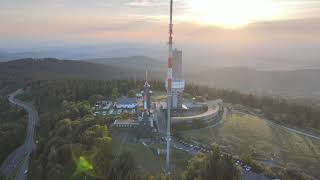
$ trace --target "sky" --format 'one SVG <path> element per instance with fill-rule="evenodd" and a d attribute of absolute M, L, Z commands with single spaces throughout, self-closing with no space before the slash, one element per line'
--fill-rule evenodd
<path fill-rule="evenodd" d="M 310 59 L 319 58 L 317 51 L 320 47 L 320 0 L 174 0 L 174 35 L 176 46 L 182 49 L 193 50 L 188 57 L 210 59 L 213 55 L 209 53 L 214 52 L 222 58 L 230 57 L 253 58 L 261 52 L 266 59 L 273 54 L 279 54 L 271 58 L 291 58 L 301 56 Z M 88 44 L 96 44 L 129 43 L 137 45 L 158 44 L 163 49 L 167 41 L 169 1 L 161 0 L 22 0 L 0 0 L 0 51 L 13 50 L 23 47 L 37 48 L 64 45 L 74 46 Z M 294 55 L 285 56 L 292 51 Z"/>

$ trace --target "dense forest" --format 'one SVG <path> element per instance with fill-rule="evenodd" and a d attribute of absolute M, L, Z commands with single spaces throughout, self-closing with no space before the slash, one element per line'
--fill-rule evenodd
<path fill-rule="evenodd" d="M 144 81 L 120 80 L 101 81 L 99 80 L 49 80 L 47 81 L 34 81 L 30 82 L 25 90 L 25 95 L 20 97 L 21 99 L 34 102 L 40 113 L 40 122 L 37 128 L 37 138 L 39 142 L 36 152 L 32 156 L 30 175 L 31 179 L 39 180 L 62 179 L 99 179 L 167 179 L 164 175 L 146 175 L 141 173 L 136 167 L 133 156 L 130 152 L 123 151 L 117 154 L 113 154 L 110 145 L 112 141 L 109 131 L 109 125 L 112 118 L 105 118 L 93 117 L 90 104 L 92 104 L 97 100 L 106 98 L 112 100 L 115 89 L 119 95 L 130 95 L 132 89 L 142 89 Z M 276 104 L 280 100 L 270 97 L 260 97 L 227 90 L 222 90 L 189 84 L 186 89 L 186 93 L 195 96 L 202 96 L 208 99 L 220 98 L 227 102 L 238 104 L 242 104 L 251 107 L 261 109 L 266 116 L 275 116 L 280 112 L 284 114 L 289 113 L 292 107 L 306 108 L 308 105 L 302 104 L 292 105 L 289 100 L 281 99 L 282 105 Z M 187 168 L 180 174 L 173 175 L 170 179 L 201 179 L 205 180 L 214 179 L 239 179 L 240 173 L 238 169 L 233 165 L 231 157 L 221 154 L 218 148 L 214 147 L 211 153 L 194 157 L 188 164 Z M 153 90 L 164 91 L 163 81 L 150 81 Z M 301 127 L 309 127 L 308 123 L 295 124 L 290 121 L 283 121 L 286 119 L 279 119 L 280 122 Z M 8 103 L 3 96 L 2 102 Z M 306 122 L 313 122 L 315 119 L 310 119 Z M 310 111 L 306 111 L 302 113 L 307 113 Z"/>
<path fill-rule="evenodd" d="M 19 109 L 10 105 L 7 99 L 8 98 L 4 96 L 0 96 L 0 163 L 4 161 L 7 156 L 20 145 L 22 144 L 25 138 L 26 122 L 25 111 Z"/>
<path fill-rule="evenodd" d="M 32 87 L 33 95 L 39 95 L 36 102 L 40 103 L 41 97 L 50 94 L 48 102 L 42 101 L 42 105 L 45 103 L 54 103 L 61 102 L 61 99 L 67 98 L 74 101 L 83 100 L 87 100 L 90 96 L 98 94 L 108 98 L 113 87 L 117 87 L 122 94 L 126 94 L 129 89 L 142 87 L 142 81 L 138 81 L 132 79 L 145 79 L 143 73 L 122 68 L 77 61 L 65 61 L 54 59 L 43 59 L 39 60 L 33 59 L 22 59 L 20 60 L 0 63 L 0 94 L 11 92 L 9 87 L 24 86 L 29 83 Z M 235 104 L 241 104 L 253 108 L 262 110 L 263 115 L 267 118 L 282 124 L 309 130 L 320 131 L 320 107 L 311 101 L 306 100 L 299 102 L 288 98 L 265 96 L 258 96 L 251 94 L 247 94 L 232 90 L 226 89 L 219 89 L 187 83 L 186 92 L 193 95 L 206 95 L 209 99 L 220 98 L 227 102 Z M 164 85 L 162 81 L 153 81 L 153 90 L 165 90 Z M 133 80 L 111 80 L 116 78 L 121 79 L 131 79 Z M 63 80 L 61 79 L 72 79 L 76 78 L 82 80 Z M 152 75 L 158 78 L 162 76 Z M 53 79 L 47 82 L 46 79 Z M 90 79 L 98 79 L 96 80 L 88 80 Z"/>
<path fill-rule="evenodd" d="M 40 124 L 38 128 L 38 136 L 39 142 L 37 150 L 33 156 L 31 165 L 30 178 L 35 180 L 76 179 L 110 179 L 116 180 L 131 179 L 147 179 L 168 179 L 161 174 L 155 175 L 148 175 L 140 172 L 136 167 L 133 156 L 130 152 L 124 151 L 117 154 L 112 154 L 112 148 L 110 145 L 112 138 L 109 133 L 109 129 L 108 125 L 112 118 L 107 118 L 93 117 L 90 105 L 90 101 L 94 102 L 95 98 L 108 97 L 112 97 L 115 90 L 121 95 L 131 94 L 129 90 L 139 88 L 143 86 L 143 82 L 137 81 L 83 81 L 72 80 L 68 81 L 40 81 L 32 83 L 26 91 L 26 95 L 21 98 L 33 100 L 38 108 L 40 107 Z M 187 180 L 196 179 L 225 179 L 227 180 L 240 179 L 240 172 L 233 164 L 231 157 L 226 156 L 222 156 L 218 148 L 214 148 L 210 154 L 198 156 L 191 160 L 188 167 L 183 173 L 173 175 L 171 179 L 183 179 Z M 153 87 L 160 90 L 163 87 L 161 82 L 152 82 Z"/>
<path fill-rule="evenodd" d="M 75 79 L 79 79 L 88 80 L 92 79 L 97 80 L 128 79 L 144 79 L 145 75 L 144 71 L 139 70 L 139 71 L 132 68 L 126 67 L 122 67 L 110 65 L 98 64 L 83 61 L 69 60 L 62 60 L 51 58 L 35 59 L 29 58 L 24 59 L 20 59 L 6 62 L 0 62 L 0 86 L 10 85 L 12 86 L 14 84 L 23 85 L 27 82 L 35 80 L 52 80 Z M 156 75 L 152 75 L 152 77 L 161 77 L 161 74 L 157 73 Z"/>
<path fill-rule="evenodd" d="M 87 100 L 91 103 L 93 103 L 97 97 L 103 97 L 107 99 L 112 100 L 112 91 L 116 88 L 120 95 L 129 95 L 130 90 L 139 89 L 143 87 L 144 83 L 143 81 L 123 80 L 112 80 L 108 81 L 96 80 L 57 80 L 53 81 L 34 81 L 28 84 L 27 92 L 26 95 L 35 100 L 35 106 L 40 107 L 40 111 L 48 107 L 51 110 L 58 106 L 63 100 L 70 101 L 76 101 Z M 163 82 L 159 81 L 152 81 L 151 84 L 153 90 L 164 90 Z"/>
<path fill-rule="evenodd" d="M 261 110 L 261 113 L 267 118 L 282 124 L 308 130 L 320 131 L 320 106 L 305 102 L 299 102 L 286 98 L 266 96 L 258 96 L 251 94 L 247 94 L 232 90 L 212 88 L 204 86 L 199 86 L 191 83 L 187 84 L 185 92 L 194 96 L 202 96 L 209 99 L 223 99 L 224 102 L 235 104 L 239 104 Z M 76 101 L 93 99 L 99 95 L 106 97 L 110 97 L 112 93 L 112 89 L 116 86 L 120 94 L 125 95 L 132 89 L 141 89 L 143 85 L 143 81 L 123 80 L 102 81 L 90 80 L 64 80 L 60 81 L 35 81 L 29 84 L 30 91 L 35 99 L 38 107 L 48 107 L 52 108 L 54 104 L 58 104 L 63 100 Z M 152 81 L 151 84 L 153 90 L 164 91 L 165 89 L 162 81 Z"/>
<path fill-rule="evenodd" d="M 286 98 L 266 96 L 259 96 L 251 94 L 247 94 L 232 90 L 212 88 L 190 84 L 186 88 L 186 92 L 187 92 L 193 95 L 205 96 L 209 99 L 216 99 L 218 98 L 223 99 L 224 102 L 235 104 L 239 104 L 256 109 L 260 110 L 264 117 L 281 124 L 295 127 L 308 130 L 313 130 L 316 132 L 320 132 L 320 106 L 318 105 L 306 102 L 298 102 L 292 99 Z"/>
<path fill-rule="evenodd" d="M 118 179 L 129 179 L 129 177 L 134 176 L 134 165 L 132 159 L 131 154 L 127 152 L 122 152 L 116 156 L 112 154 L 110 143 L 112 140 L 109 134 L 107 124 L 105 119 L 99 119 L 92 117 L 90 105 L 84 101 L 76 103 L 64 101 L 61 105 L 61 109 L 64 109 L 55 117 L 53 117 L 54 122 L 51 122 L 52 128 L 48 128 L 49 124 L 45 124 L 46 120 L 40 125 L 39 138 L 39 145 L 32 159 L 30 175 L 30 179 L 40 180 L 73 179 L 82 179 L 86 176 L 90 179 L 113 179 L 118 176 Z M 43 129 L 47 129 L 49 131 L 44 131 Z"/>

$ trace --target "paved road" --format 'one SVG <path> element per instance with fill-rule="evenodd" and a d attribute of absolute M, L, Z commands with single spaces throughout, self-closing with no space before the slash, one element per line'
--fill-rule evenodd
<path fill-rule="evenodd" d="M 172 137 L 172 141 L 171 142 L 173 146 L 173 148 L 186 152 L 193 156 L 198 154 L 202 151 L 201 150 L 195 148 L 198 146 L 205 146 L 202 144 L 197 142 L 196 144 L 189 142 L 187 143 L 182 140 L 182 141 L 175 137 Z M 158 131 L 159 129 L 160 136 L 165 137 L 166 121 L 165 111 L 162 111 L 159 107 L 162 105 L 164 107 L 166 106 L 165 103 L 158 103 L 157 105 L 157 109 L 155 112 L 155 120 L 158 126 Z M 251 171 L 247 171 L 243 168 L 241 168 L 241 174 L 244 180 L 258 180 L 256 179 L 262 180 L 269 180 L 272 178 L 269 178 L 262 174 L 255 173 Z M 211 128 L 213 128 L 220 125 L 224 123 L 226 121 L 224 121 L 228 114 L 229 113 L 225 107 L 224 110 L 223 115 L 219 118 L 221 118 L 218 122 L 202 129 Z M 218 105 L 220 101 L 209 101 L 211 102 L 207 102 L 209 106 L 217 106 L 218 110 L 223 107 L 220 106 L 222 105 Z M 231 154 L 225 153 L 223 153 L 229 155 Z M 207 151 L 209 150 L 208 148 Z"/>
<path fill-rule="evenodd" d="M 172 117 L 172 120 L 177 120 L 175 121 L 180 120 L 185 121 L 197 119 L 205 118 L 209 116 L 211 117 L 218 112 L 219 108 L 217 105 L 213 106 L 210 106 L 209 104 L 208 109 L 206 112 L 196 115 L 191 116 L 179 117 Z"/>
<path fill-rule="evenodd" d="M 166 126 L 167 122 L 166 111 L 166 103 L 164 102 L 157 102 L 156 107 L 157 107 L 155 111 L 155 121 L 157 125 L 160 135 L 165 136 L 166 134 Z M 172 119 L 178 120 L 180 119 L 185 120 L 199 118 L 205 117 L 210 114 L 216 114 L 220 109 L 221 108 L 219 104 L 222 101 L 220 100 L 215 100 L 213 101 L 207 101 L 208 107 L 209 105 L 208 111 L 207 111 L 204 113 L 198 115 L 186 117 L 172 117 Z M 226 115 L 224 111 L 224 117 L 218 122 L 211 125 L 205 128 L 211 128 L 219 125 L 225 122 L 223 120 Z M 163 109 L 159 108 L 162 107 L 163 107 Z"/>
<path fill-rule="evenodd" d="M 21 89 L 9 95 L 9 100 L 11 104 L 18 106 L 24 109 L 28 112 L 28 123 L 26 137 L 24 143 L 7 157 L 7 158 L 3 163 L 0 168 L 0 171 L 5 175 L 11 178 L 14 177 L 14 179 L 19 180 L 26 180 L 27 178 L 28 173 L 25 173 L 28 171 L 29 167 L 29 163 L 30 155 L 35 148 L 36 146 L 34 142 L 35 126 L 38 120 L 38 114 L 31 104 L 15 99 L 15 96 L 21 93 L 24 93 Z"/>
<path fill-rule="evenodd" d="M 223 113 L 222 117 L 219 118 L 221 119 L 217 122 L 213 124 L 203 128 L 198 129 L 198 130 L 205 129 L 214 128 L 226 122 L 225 121 L 225 120 L 228 114 L 229 113 L 227 109 L 223 107 L 224 110 Z M 218 107 L 221 108 L 221 106 Z"/>
<path fill-rule="evenodd" d="M 295 129 L 287 127 L 283 125 L 276 123 L 271 120 L 269 120 L 263 117 L 251 114 L 246 113 L 238 110 L 233 110 L 234 112 L 242 114 L 256 116 L 267 122 L 269 124 L 273 126 L 279 127 L 287 131 L 301 135 L 311 138 L 318 140 L 320 140 L 320 136 L 315 135 Z"/>
<path fill-rule="evenodd" d="M 313 135 L 308 133 L 304 132 L 291 128 L 281 125 L 271 121 L 272 120 L 263 119 L 267 122 L 273 126 L 281 127 L 282 128 L 290 132 L 291 132 L 305 136 L 311 138 L 318 140 L 320 140 L 320 136 Z"/>
<path fill-rule="evenodd" d="M 155 112 L 155 119 L 158 129 L 159 133 L 161 137 L 165 138 L 166 134 L 166 123 L 167 125 L 166 111 L 161 108 L 160 109 L 161 105 L 165 110 L 166 106 L 166 103 L 164 102 L 158 102 L 156 107 L 157 107 L 156 111 Z M 199 153 L 201 151 L 194 148 L 195 147 L 186 146 L 186 145 L 181 143 L 177 138 L 173 137 L 171 143 L 175 149 L 178 149 L 187 152 L 192 155 L 195 155 Z M 221 101 L 210 101 L 208 102 L 207 102 L 209 107 L 216 107 L 214 108 L 210 108 L 213 110 L 211 111 L 217 112 L 221 108 L 219 104 L 217 104 Z M 217 123 L 213 124 L 205 128 L 211 128 L 219 125 L 223 123 L 226 116 L 226 111 L 224 111 L 224 113 L 220 120 Z"/>

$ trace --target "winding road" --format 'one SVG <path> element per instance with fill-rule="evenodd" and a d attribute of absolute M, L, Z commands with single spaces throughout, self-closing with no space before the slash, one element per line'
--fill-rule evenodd
<path fill-rule="evenodd" d="M 313 135 L 305 132 L 301 131 L 291 128 L 281 125 L 271 121 L 272 120 L 264 119 L 266 122 L 273 126 L 276 126 L 284 129 L 290 132 L 291 132 L 305 136 L 311 138 L 318 140 L 320 140 L 320 136 Z"/>
<path fill-rule="evenodd" d="M 167 121 L 166 120 L 166 111 L 160 108 L 161 106 L 165 108 L 166 108 L 166 103 L 164 102 L 158 102 L 156 107 L 157 107 L 155 111 L 155 119 L 158 129 L 158 131 L 161 137 L 165 138 L 166 132 Z M 196 118 L 200 118 L 205 117 L 209 114 L 217 114 L 221 107 L 222 108 L 220 104 L 222 100 L 217 100 L 213 101 L 208 101 L 209 110 L 206 112 L 202 114 L 194 116 L 191 116 L 190 120 L 191 119 Z M 172 135 L 172 140 L 171 142 L 174 148 L 185 151 L 192 155 L 196 155 L 199 154 L 200 150 L 197 150 L 192 147 L 187 146 L 179 142 L 177 138 L 173 136 Z M 204 128 L 210 128 L 211 128 L 219 125 L 224 123 L 224 118 L 226 117 L 227 113 L 228 112 L 224 111 L 222 116 L 221 116 L 219 121 L 207 127 Z M 181 119 L 185 120 L 190 119 L 187 117 L 182 117 Z M 205 129 L 201 128 L 199 129 Z M 175 118 L 178 119 L 180 118 Z"/>
<path fill-rule="evenodd" d="M 233 110 L 234 112 L 243 114 L 258 117 L 266 122 L 270 125 L 272 126 L 281 128 L 289 132 L 294 133 L 307 137 L 317 140 L 320 140 L 320 136 L 318 135 L 313 134 L 306 132 L 304 132 L 304 131 L 292 128 L 279 124 L 271 120 L 267 119 L 260 115 L 251 114 L 251 113 L 249 114 L 245 112 L 243 112 L 239 110 Z"/>
<path fill-rule="evenodd" d="M 0 172 L 5 175 L 9 179 L 22 180 L 27 180 L 29 165 L 30 155 L 32 152 L 36 147 L 34 140 L 35 128 L 36 124 L 38 121 L 38 114 L 37 112 L 31 104 L 21 101 L 15 98 L 17 95 L 22 93 L 24 92 L 20 89 L 13 93 L 8 96 L 8 99 L 10 103 L 16 106 L 18 106 L 24 109 L 28 112 L 28 123 L 26 137 L 24 143 L 8 156 L 6 160 L 3 163 L 0 168 Z"/>

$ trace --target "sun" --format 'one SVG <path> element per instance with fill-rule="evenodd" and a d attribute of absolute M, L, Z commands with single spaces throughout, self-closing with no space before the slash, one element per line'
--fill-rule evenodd
<path fill-rule="evenodd" d="M 188 19 L 198 22 L 202 24 L 215 25 L 222 26 L 226 28 L 233 28 L 242 27 L 256 21 L 263 21 L 277 19 L 282 15 L 283 11 L 279 5 L 271 0 L 189 0 L 188 6 L 190 11 Z"/>

